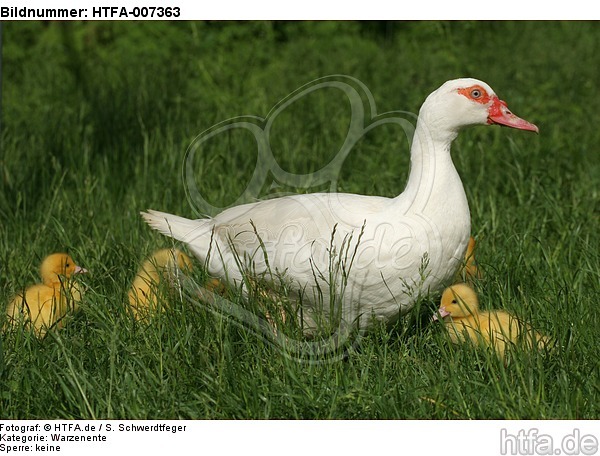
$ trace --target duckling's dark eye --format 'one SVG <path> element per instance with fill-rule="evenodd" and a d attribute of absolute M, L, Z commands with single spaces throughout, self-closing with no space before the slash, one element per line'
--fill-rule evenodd
<path fill-rule="evenodd" d="M 457 300 L 452 300 L 452 304 L 457 304 Z"/>
<path fill-rule="evenodd" d="M 471 96 L 473 99 L 477 99 L 481 97 L 482 95 L 481 90 L 477 89 L 473 89 L 471 92 Z"/>

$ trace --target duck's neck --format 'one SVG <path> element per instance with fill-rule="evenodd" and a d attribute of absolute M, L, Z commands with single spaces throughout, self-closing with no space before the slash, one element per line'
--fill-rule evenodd
<path fill-rule="evenodd" d="M 456 196 L 460 199 L 464 199 L 464 190 L 458 174 L 452 161 L 450 151 L 452 142 L 458 135 L 454 132 L 441 133 L 431 131 L 424 120 L 419 116 L 412 143 L 410 171 L 406 187 L 400 196 L 405 204 L 409 202 L 411 211 L 422 212 L 429 206 Z"/>
<path fill-rule="evenodd" d="M 471 308 L 467 307 L 465 310 L 466 313 L 463 315 L 453 317 L 454 320 L 458 321 L 463 320 L 463 321 L 472 319 L 476 319 L 480 316 L 479 309 L 477 308 Z"/>
<path fill-rule="evenodd" d="M 64 286 L 66 287 L 71 283 L 71 279 L 68 277 L 64 276 L 54 275 L 55 276 L 51 279 L 46 280 L 42 283 L 50 288 L 59 289 Z"/>
<path fill-rule="evenodd" d="M 54 273 L 50 274 L 48 274 L 43 276 L 43 283 L 46 285 L 52 287 L 57 285 L 55 284 L 59 284 L 61 283 L 61 279 L 59 275 Z"/>

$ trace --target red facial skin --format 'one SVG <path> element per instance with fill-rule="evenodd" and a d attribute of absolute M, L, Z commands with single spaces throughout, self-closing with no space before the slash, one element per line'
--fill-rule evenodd
<path fill-rule="evenodd" d="M 475 85 L 465 88 L 458 89 L 458 93 L 464 96 L 470 100 L 483 105 L 491 104 L 488 109 L 488 124 L 496 124 L 538 133 L 539 131 L 538 127 L 531 123 L 515 115 L 508 109 L 507 104 L 495 95 L 490 95 L 484 88 L 479 85 Z"/>

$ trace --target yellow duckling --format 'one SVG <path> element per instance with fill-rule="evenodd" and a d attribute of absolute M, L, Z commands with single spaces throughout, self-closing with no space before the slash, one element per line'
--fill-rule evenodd
<path fill-rule="evenodd" d="M 469 340 L 473 343 L 494 348 L 500 357 L 503 358 L 507 345 L 516 343 L 520 340 L 524 341 L 528 347 L 542 348 L 549 345 L 549 339 L 533 330 L 529 325 L 520 321 L 508 312 L 502 310 L 480 311 L 478 298 L 474 290 L 466 284 L 460 283 L 446 289 L 442 296 L 440 307 L 433 319 L 438 320 L 438 314 L 448 323 L 447 327 L 451 341 L 455 343 L 465 342 Z"/>
<path fill-rule="evenodd" d="M 138 319 L 145 317 L 150 311 L 156 309 L 158 303 L 159 289 L 159 285 L 165 281 L 171 285 L 175 285 L 179 271 L 186 273 L 192 272 L 192 263 L 190 258 L 178 249 L 162 249 L 157 251 L 143 263 L 136 277 L 128 294 L 129 302 L 135 318 Z"/>
<path fill-rule="evenodd" d="M 71 256 L 65 253 L 55 253 L 46 257 L 41 264 L 40 273 L 43 283 L 34 285 L 26 289 L 24 293 L 17 295 L 10 303 L 7 308 L 7 312 L 9 323 L 14 324 L 22 323 L 32 328 L 38 336 L 43 336 L 50 327 L 61 328 L 64 324 L 62 320 L 69 310 L 76 310 L 82 297 L 81 287 L 73 279 L 74 275 L 88 272 L 87 270 L 75 264 Z"/>

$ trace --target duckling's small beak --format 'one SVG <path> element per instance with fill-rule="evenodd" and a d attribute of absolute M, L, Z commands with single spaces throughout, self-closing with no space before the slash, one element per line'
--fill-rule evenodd
<path fill-rule="evenodd" d="M 78 266 L 76 266 L 74 272 L 72 273 L 77 274 L 81 274 L 88 273 L 88 270 L 82 267 Z"/>
<path fill-rule="evenodd" d="M 442 319 L 451 314 L 449 313 L 443 306 L 439 308 L 438 311 L 433 314 L 432 319 L 433 321 L 437 321 L 441 318 Z"/>

